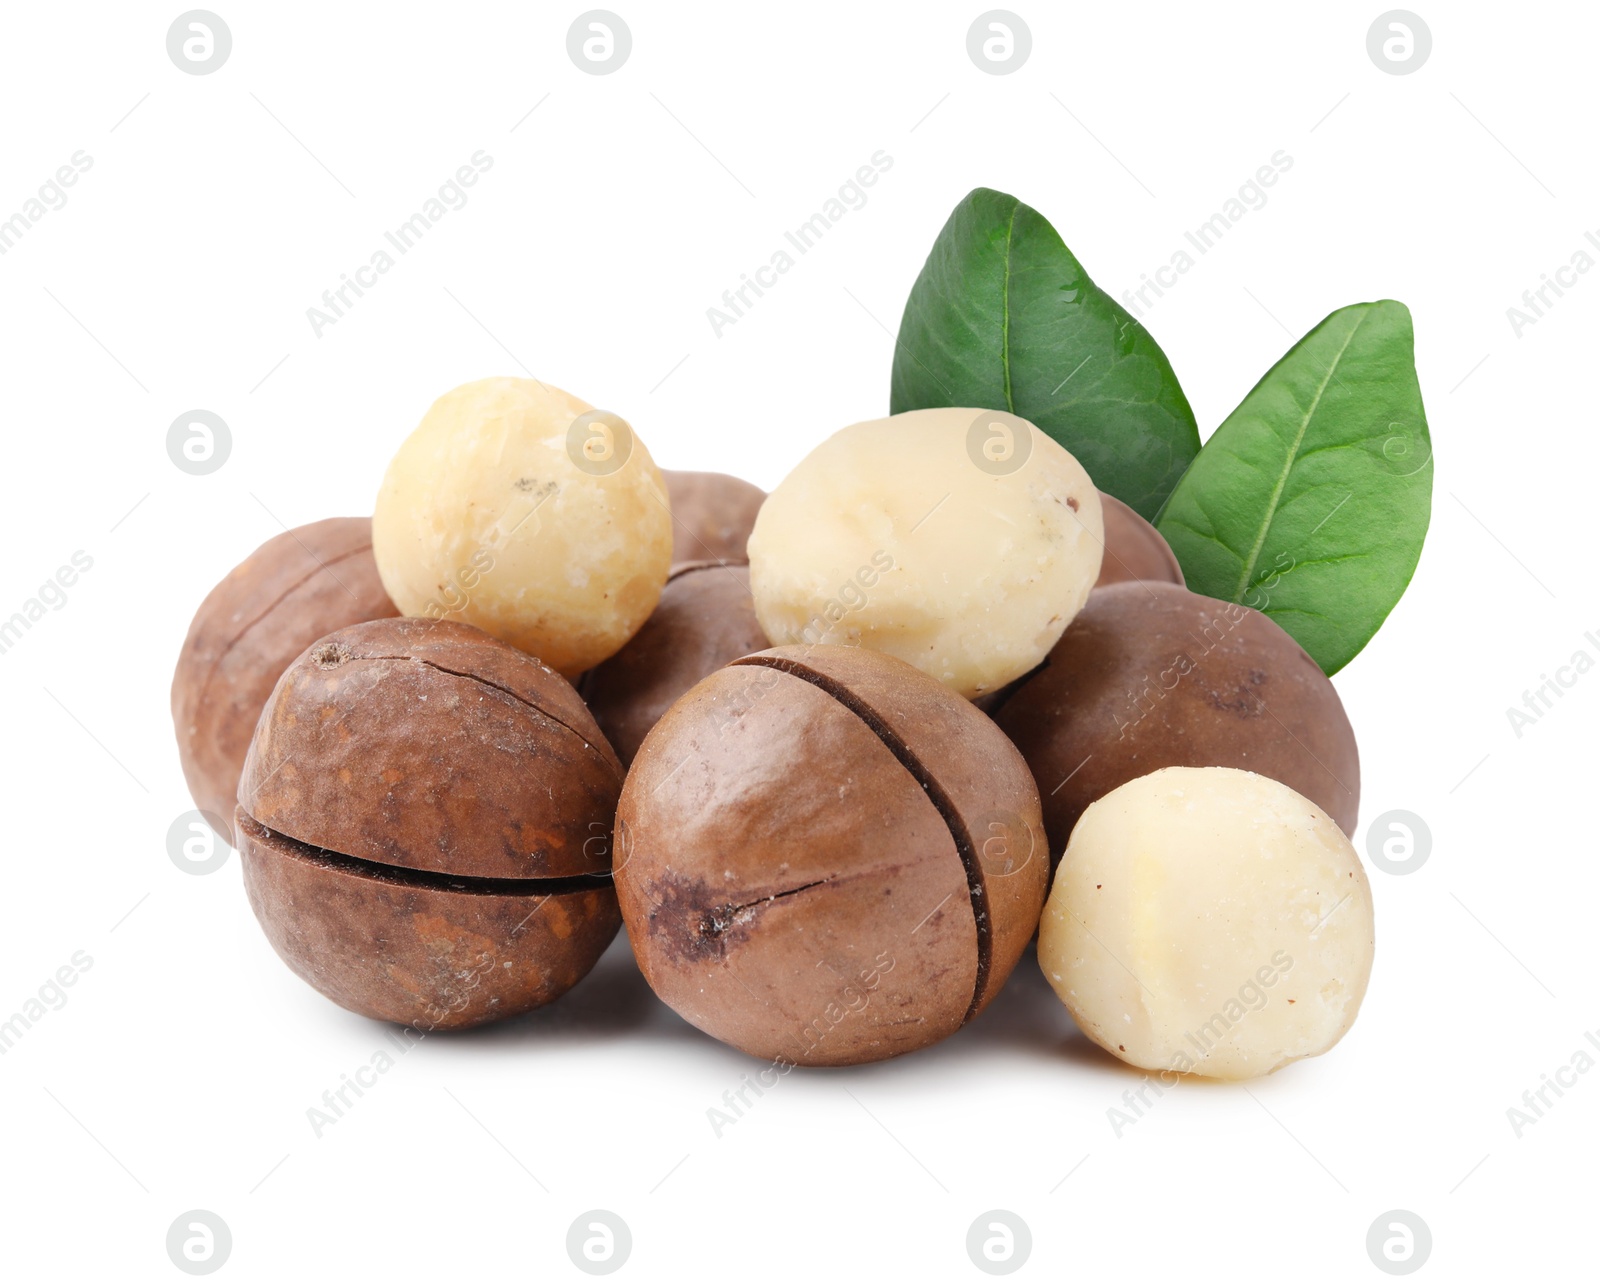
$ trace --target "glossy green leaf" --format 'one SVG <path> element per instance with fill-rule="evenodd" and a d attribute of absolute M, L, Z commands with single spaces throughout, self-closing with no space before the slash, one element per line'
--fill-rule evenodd
<path fill-rule="evenodd" d="M 1158 516 L 1157 525 L 1178 556 L 1192 591 L 1259 608 L 1278 622 L 1331 675 L 1351 660 L 1374 634 L 1407 587 L 1419 558 L 1431 513 L 1432 449 L 1414 363 L 1412 319 L 1404 304 L 1388 300 L 1352 305 L 1334 312 L 1290 349 L 1213 434 Z"/>
<path fill-rule="evenodd" d="M 891 390 L 891 412 L 942 406 L 965 406 L 1008 411 L 1031 421 L 1074 454 L 1098 485 L 1149 518 L 1154 515 L 1201 446 L 1193 413 L 1165 354 L 1146 330 L 1092 280 L 1046 219 L 1012 196 L 979 187 L 962 200 L 945 224 L 908 298 L 895 351 Z"/>

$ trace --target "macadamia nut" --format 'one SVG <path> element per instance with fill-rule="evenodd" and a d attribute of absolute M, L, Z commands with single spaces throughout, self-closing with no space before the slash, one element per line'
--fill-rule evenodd
<path fill-rule="evenodd" d="M 662 476 L 669 496 L 674 524 L 673 563 L 712 561 L 746 562 L 748 537 L 766 493 L 749 482 L 724 473 L 662 470 Z"/>
<path fill-rule="evenodd" d="M 1213 600 L 1173 584 L 1145 581 L 1097 588 L 1040 668 L 1010 691 L 992 716 L 1022 752 L 1041 788 L 1052 852 L 1059 855 L 1084 809 L 1117 787 L 1162 767 L 1228 767 L 1261 773 L 1293 788 L 1325 810 L 1350 835 L 1358 817 L 1360 765 L 1355 735 L 1334 685 L 1310 656 L 1270 617 L 1244 605 Z"/>
<path fill-rule="evenodd" d="M 1237 1081 L 1331 1049 L 1352 1025 L 1366 988 L 1373 958 L 1373 909 L 1369 884 L 1353 846 L 1336 824 L 1318 806 L 1276 781 L 1237 769 L 1173 767 L 1130 781 L 1088 807 L 1072 832 L 1041 921 L 1037 958 L 1048 979 L 1085 1034 L 1117 1057 L 1143 1069 Z"/>
<path fill-rule="evenodd" d="M 493 378 L 465 384 L 436 401 L 390 463 L 374 509 L 373 547 L 384 586 L 403 614 L 470 623 L 536 657 L 570 678 L 611 655 L 627 641 L 655 608 L 671 561 L 672 525 L 664 484 L 649 452 L 625 422 L 558 389 L 530 379 Z"/>
<path fill-rule="evenodd" d="M 172 688 L 172 711 L 182 767 L 196 806 L 223 835 L 231 826 L 240 774 L 262 709 L 278 678 L 301 652 L 323 636 L 345 626 L 400 614 L 384 591 L 373 558 L 370 519 L 353 517 L 327 519 L 274 535 L 232 571 L 208 594 L 192 621 L 175 671 Z"/>
<path fill-rule="evenodd" d="M 924 1048 L 958 1031 L 992 1000 L 1022 956 L 1035 927 L 1048 880 L 1037 789 L 1021 757 L 988 718 L 942 685 L 904 663 L 869 649 L 821 646 L 772 649 L 746 656 L 706 677 L 671 707 L 645 738 L 618 800 L 614 873 L 622 913 L 641 972 L 660 998 L 693 1025 L 755 1057 L 811 1066 L 867 1063 Z"/>
<path fill-rule="evenodd" d="M 1104 539 L 1099 494 L 1077 459 L 1030 423 L 1012 415 L 975 409 L 939 408 L 913 411 L 844 428 L 808 455 L 765 501 L 748 544 L 757 617 L 774 645 L 821 643 L 863 646 L 899 657 L 968 698 L 991 692 L 1040 662 L 1087 598 L 1100 569 Z"/>
<path fill-rule="evenodd" d="M 646 735 L 672 704 L 707 675 L 742 656 L 766 649 L 767 643 L 753 611 L 747 565 L 705 561 L 675 565 L 655 612 L 624 648 L 606 662 L 587 672 L 578 686 L 580 694 L 624 765 L 630 765 Z"/>
<path fill-rule="evenodd" d="M 610 833 L 623 770 L 575 691 L 547 666 L 477 629 L 453 622 L 392 618 L 338 630 L 305 651 L 279 679 L 260 718 L 241 778 L 234 822 L 249 902 L 274 949 L 297 975 L 341 1006 L 376 1019 L 444 1030 L 470 1027 L 520 1014 L 558 998 L 587 974 L 621 925 L 611 874 Z"/>
<path fill-rule="evenodd" d="M 1128 505 L 1108 493 L 1100 492 L 1106 546 L 1096 587 L 1131 581 L 1154 581 L 1184 586 L 1185 579 L 1175 554 L 1156 528 Z"/>

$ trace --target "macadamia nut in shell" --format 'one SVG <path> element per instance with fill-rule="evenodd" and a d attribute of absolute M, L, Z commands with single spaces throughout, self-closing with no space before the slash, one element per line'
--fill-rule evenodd
<path fill-rule="evenodd" d="M 382 587 L 372 553 L 371 522 L 365 517 L 345 517 L 311 523 L 273 536 L 227 575 L 205 598 L 192 621 L 173 677 L 171 704 L 181 764 L 196 805 L 224 835 L 230 833 L 240 774 L 263 707 L 279 677 L 300 653 L 325 635 L 349 625 L 399 615 Z"/>
<path fill-rule="evenodd" d="M 1104 537 L 1099 494 L 1075 457 L 1020 417 L 975 409 L 941 408 L 913 411 L 844 428 L 819 446 L 788 475 L 762 506 L 749 541 L 752 586 L 758 619 L 773 644 L 822 643 L 862 646 L 901 658 L 966 697 L 979 696 L 1014 680 L 1041 661 L 1085 601 L 1100 571 Z"/>
<path fill-rule="evenodd" d="M 383 584 L 404 614 L 462 621 L 503 639 L 571 678 L 617 651 L 653 611 L 671 564 L 672 524 L 664 485 L 647 449 L 623 421 L 553 387 L 528 379 L 495 378 L 468 383 L 439 398 L 397 452 L 384 478 L 373 517 L 373 546 Z"/>
<path fill-rule="evenodd" d="M 1085 808 L 1118 786 L 1161 768 L 1222 766 L 1257 772 L 1284 783 L 1323 808 L 1349 834 L 1355 830 L 1361 772 L 1356 738 L 1334 685 L 1289 634 L 1267 615 L 1243 605 L 1210 599 L 1173 584 L 1147 581 L 1097 588 L 1039 670 L 1016 686 L 993 716 L 1027 760 L 1041 790 L 1052 852 L 1059 855 Z"/>
<path fill-rule="evenodd" d="M 747 565 L 721 562 L 695 562 L 675 565 L 655 613 L 619 653 L 584 675 L 578 689 L 623 764 L 630 765 L 645 737 L 672 704 L 704 677 L 744 655 L 767 649 L 767 642 L 756 619 L 750 593 Z"/>
<path fill-rule="evenodd" d="M 1156 528 L 1121 500 L 1102 491 L 1101 498 L 1105 546 L 1097 587 L 1130 581 L 1154 581 L 1184 586 L 1185 579 L 1175 554 Z"/>
<path fill-rule="evenodd" d="M 639 968 L 661 999 L 698 1028 L 754 1056 L 809 1065 L 861 1064 L 921 1049 L 955 1032 L 992 1000 L 1023 953 L 1036 924 L 1048 877 L 1037 791 L 1019 754 L 975 707 L 908 665 L 865 648 L 777 648 L 744 657 L 707 677 L 673 705 L 646 738 L 628 776 L 618 808 L 615 883 Z"/>
<path fill-rule="evenodd" d="M 746 561 L 748 537 L 766 493 L 752 484 L 726 473 L 662 470 L 673 516 L 674 563 L 693 561 Z"/>
<path fill-rule="evenodd" d="M 1148 1070 L 1234 1080 L 1257 1076 L 1331 1048 L 1352 1025 L 1365 992 L 1373 958 L 1373 906 L 1368 881 L 1352 844 L 1326 813 L 1286 785 L 1232 768 L 1165 768 L 1123 785 L 1089 807 L 1072 832 L 1041 921 L 1037 958 L 1049 981 L 1086 1035 L 1122 1060 Z"/>
<path fill-rule="evenodd" d="M 622 780 L 622 768 L 574 690 L 554 671 L 502 641 L 458 623 L 400 618 L 338 630 L 309 649 L 281 676 L 263 712 L 241 778 L 235 822 L 249 901 L 272 946 L 296 974 L 343 1007 L 379 1019 L 443 1029 L 471 1027 L 527 1011 L 560 997 L 587 973 L 616 932 L 620 918 L 610 875 L 610 826 Z"/>

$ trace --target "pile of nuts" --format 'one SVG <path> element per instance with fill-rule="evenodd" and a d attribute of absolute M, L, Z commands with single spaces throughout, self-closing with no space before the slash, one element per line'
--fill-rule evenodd
<path fill-rule="evenodd" d="M 389 464 L 371 519 L 328 519 L 269 540 L 210 593 L 193 619 L 172 686 L 182 766 L 198 806 L 240 851 L 250 903 L 278 955 L 323 995 L 364 1016 L 434 1029 L 466 1028 L 543 1006 L 578 984 L 624 924 L 640 969 L 658 997 L 701 1030 L 754 1056 L 792 1065 L 859 1064 L 921 1049 L 955 1032 L 992 1002 L 1038 933 L 1038 963 L 1083 1032 L 1120 1059 L 1149 1070 L 1238 1079 L 1329 1049 L 1355 1019 L 1373 959 L 1371 894 L 1352 845 L 1359 785 L 1355 739 L 1331 683 L 1288 635 L 1258 611 L 1193 595 L 1156 529 L 1094 484 L 1072 455 L 1024 419 L 976 409 L 919 410 L 847 427 L 815 449 L 770 496 L 725 474 L 661 473 L 627 421 L 534 380 L 484 379 L 439 399 Z"/>

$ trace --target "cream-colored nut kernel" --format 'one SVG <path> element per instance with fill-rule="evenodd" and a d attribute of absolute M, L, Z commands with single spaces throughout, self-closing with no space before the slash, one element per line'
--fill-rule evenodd
<path fill-rule="evenodd" d="M 1085 811 L 1073 831 L 1040 923 L 1039 965 L 1085 1034 L 1117 1057 L 1142 1069 L 1234 1080 L 1250 1078 L 1330 1049 L 1352 1025 L 1366 988 L 1373 958 L 1373 908 L 1368 880 L 1350 840 L 1318 806 L 1276 781 L 1236 769 L 1177 767 L 1154 772 L 1109 792 Z"/>
<path fill-rule="evenodd" d="M 396 454 L 385 475 L 373 516 L 373 550 L 384 587 L 403 614 L 458 620 L 477 626 L 571 677 L 611 656 L 632 636 L 656 606 L 671 563 L 672 525 L 663 480 L 643 442 L 616 416 L 591 417 L 594 408 L 565 392 L 531 379 L 495 378 L 464 384 L 437 400 Z"/>
<path fill-rule="evenodd" d="M 844 428 L 811 452 L 766 499 L 747 545 L 757 619 L 773 644 L 821 643 L 865 646 L 905 660 L 968 698 L 995 690 L 1041 662 L 1083 604 L 1100 571 L 1104 535 L 1099 494 L 1077 459 L 1029 422 L 1013 415 L 966 407 L 916 410 Z"/>

